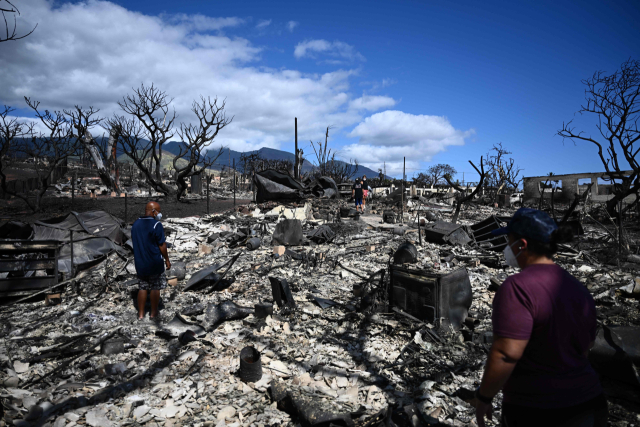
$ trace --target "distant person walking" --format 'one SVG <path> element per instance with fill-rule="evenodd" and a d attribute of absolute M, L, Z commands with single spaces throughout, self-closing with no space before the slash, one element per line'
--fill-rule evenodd
<path fill-rule="evenodd" d="M 137 219 L 132 226 L 131 235 L 133 243 L 135 264 L 137 275 L 140 281 L 137 301 L 138 305 L 138 320 L 144 319 L 144 310 L 148 292 L 150 292 L 151 306 L 150 318 L 155 320 L 158 316 L 158 308 L 160 297 L 160 290 L 166 288 L 167 284 L 165 269 L 170 269 L 171 265 L 168 255 L 164 230 L 160 221 L 162 217 L 160 205 L 155 202 L 148 202 L 145 208 L 145 215 Z"/>
<path fill-rule="evenodd" d="M 367 179 L 366 175 L 363 175 L 362 181 L 363 195 L 363 200 L 362 209 L 363 213 L 366 207 L 366 200 L 368 196 L 369 190 L 368 182 Z"/>
<path fill-rule="evenodd" d="M 607 404 L 599 378 L 587 359 L 589 350 L 593 347 L 596 335 L 596 310 L 593 298 L 584 285 L 552 260 L 558 244 L 571 240 L 571 229 L 559 227 L 545 212 L 521 207 L 514 215 L 506 227 L 495 231 L 495 235 L 508 234 L 508 244 L 504 251 L 506 262 L 509 266 L 522 268 L 521 272 L 506 279 L 494 296 L 492 318 L 494 338 L 480 387 L 476 391 L 476 416 L 479 427 L 485 427 L 484 416 L 491 416 L 493 398 L 502 388 L 504 397 L 502 407 L 502 426 L 511 427 L 555 426 L 560 427 L 603 427 L 607 425 Z"/>
<path fill-rule="evenodd" d="M 363 193 L 362 180 L 356 179 L 353 186 L 352 187 L 352 195 L 355 199 L 356 211 L 359 212 L 363 212 L 362 208 L 363 200 Z"/>

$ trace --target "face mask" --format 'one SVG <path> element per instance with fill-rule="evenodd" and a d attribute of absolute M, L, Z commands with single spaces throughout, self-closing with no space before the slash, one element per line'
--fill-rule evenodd
<path fill-rule="evenodd" d="M 515 255 L 512 249 L 511 245 L 507 245 L 503 251 L 504 257 L 505 255 L 505 260 L 507 265 L 512 267 L 519 268 L 518 262 L 517 259 L 517 255 Z M 520 253 L 519 251 L 518 256 Z"/>
<path fill-rule="evenodd" d="M 156 220 L 160 221 L 162 218 L 162 213 L 158 213 L 155 217 Z"/>

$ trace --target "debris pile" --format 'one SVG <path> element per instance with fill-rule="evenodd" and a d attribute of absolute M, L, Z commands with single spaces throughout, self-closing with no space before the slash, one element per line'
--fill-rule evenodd
<path fill-rule="evenodd" d="M 115 219 L 116 228 L 88 226 L 84 214 L 73 214 L 60 222 L 31 225 L 37 234 L 44 226 L 53 238 L 68 246 L 68 229 L 107 240 L 115 247 L 89 262 L 75 262 L 77 274 L 44 302 L 12 303 L 8 299 L 0 310 L 0 393 L 3 425 L 100 426 L 132 425 L 255 426 L 371 426 L 474 425 L 473 389 L 478 386 L 491 342 L 491 305 L 495 291 L 514 269 L 502 265 L 501 243 L 488 238 L 485 230 L 506 221 L 514 210 L 480 207 L 468 211 L 459 225 L 446 222 L 451 210 L 417 201 L 410 210 L 384 198 L 370 203 L 364 216 L 354 215 L 345 201 L 315 196 L 297 204 L 281 205 L 274 201 L 240 206 L 233 212 L 203 217 L 172 218 L 163 221 L 173 267 L 167 275 L 175 282 L 161 293 L 160 320 L 137 321 L 136 276 L 126 228 Z M 608 265 L 587 249 L 606 234 L 598 225 L 584 222 L 584 235 L 558 255 L 558 262 L 586 285 L 597 302 L 601 327 L 593 354 L 594 365 L 612 367 L 612 360 L 621 361 L 612 372 L 603 371 L 613 421 L 634 421 L 633 401 L 638 402 L 640 265 L 631 257 L 626 266 Z M 318 183 L 306 187 L 330 196 L 332 186 Z M 13 238 L 0 227 L 0 237 Z"/>

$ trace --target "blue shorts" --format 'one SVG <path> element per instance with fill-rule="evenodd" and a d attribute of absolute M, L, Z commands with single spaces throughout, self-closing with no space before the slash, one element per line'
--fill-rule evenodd
<path fill-rule="evenodd" d="M 361 198 L 355 198 L 355 202 L 356 206 L 359 206 L 363 204 L 363 199 Z"/>

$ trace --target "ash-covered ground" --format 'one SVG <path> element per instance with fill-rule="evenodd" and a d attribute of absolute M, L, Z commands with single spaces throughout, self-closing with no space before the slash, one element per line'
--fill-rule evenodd
<path fill-rule="evenodd" d="M 415 202 L 401 225 L 382 223 L 382 212 L 400 212 L 391 200 L 371 201 L 364 216 L 337 218 L 346 201 L 313 200 L 295 205 L 246 204 L 206 217 L 206 202 L 161 205 L 169 217 L 164 223 L 174 269 L 184 268 L 185 277 L 162 292 L 161 321 L 137 320 L 135 296 L 137 288 L 132 254 L 114 252 L 95 265 L 80 271 L 63 289 L 60 305 L 47 305 L 42 301 L 14 303 L 6 301 L 0 310 L 1 425 L 73 426 L 77 425 L 218 426 L 351 425 L 363 426 L 476 425 L 471 392 L 479 385 L 491 340 L 491 302 L 502 280 L 516 270 L 503 265 L 501 253 L 470 245 L 433 243 L 418 237 Z M 639 294 L 634 289 L 640 268 L 631 255 L 620 263 L 610 255 L 617 250 L 611 239 L 612 228 L 582 217 L 583 233 L 555 259 L 588 287 L 597 302 L 599 325 L 640 326 Z M 465 268 L 471 284 L 472 300 L 467 317 L 459 331 L 439 321 L 424 322 L 385 303 L 384 289 L 389 279 L 389 266 L 398 247 L 407 241 L 417 247 L 417 261 L 404 268 L 441 275 Z M 610 426 L 640 425 L 640 392 L 631 373 L 627 382 L 602 374 L 610 407 Z M 302 244 L 288 247 L 284 254 L 274 254 L 273 235 L 284 216 L 300 219 L 304 235 Z M 247 367 L 240 367 L 240 351 L 249 345 L 259 352 L 262 375 L 257 381 L 243 381 Z M 478 207 L 463 210 L 460 223 L 472 225 L 492 215 L 509 216 L 516 210 Z M 81 201 L 77 210 L 105 209 L 121 218 L 122 200 Z M 286 279 L 292 298 L 276 304 L 272 279 Z M 426 223 L 450 219 L 450 207 L 430 208 Z M 49 206 L 43 215 L 69 213 L 69 199 L 61 205 Z M 128 201 L 129 223 L 147 200 Z M 194 274 L 211 267 L 211 274 L 189 290 Z M 260 247 L 253 250 L 245 245 L 252 236 L 260 239 Z M 500 396 L 496 398 L 493 426 L 500 417 Z M 634 231 L 630 225 L 627 240 L 634 242 Z M 211 210 L 233 206 L 229 200 Z M 273 313 L 263 317 L 271 305 Z"/>

